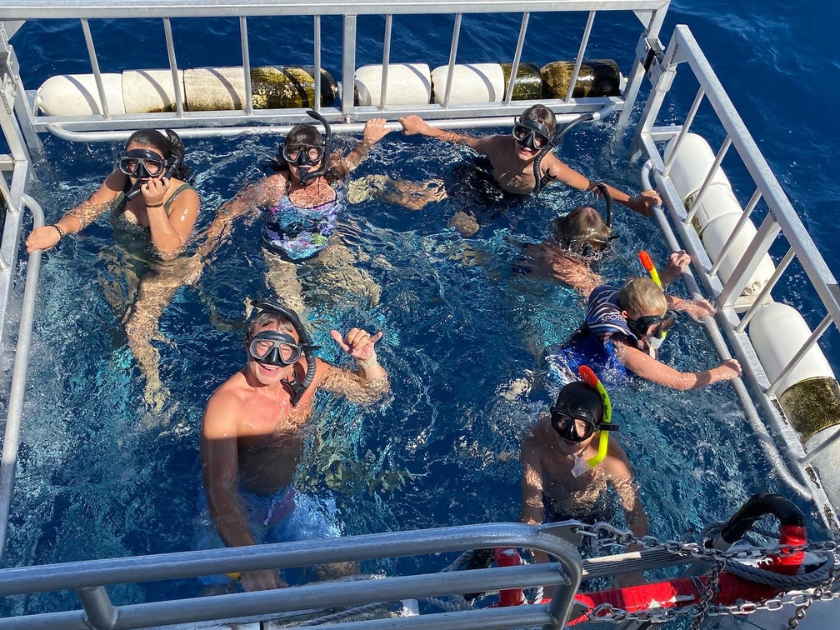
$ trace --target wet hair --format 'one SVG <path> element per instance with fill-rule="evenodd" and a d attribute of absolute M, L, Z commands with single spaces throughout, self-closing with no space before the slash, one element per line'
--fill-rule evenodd
<path fill-rule="evenodd" d="M 553 224 L 553 238 L 560 246 L 569 251 L 586 256 L 600 251 L 607 247 L 611 234 L 611 229 L 606 225 L 600 212 L 590 206 L 582 206 L 561 217 L 554 219 Z"/>
<path fill-rule="evenodd" d="M 291 129 L 283 142 L 278 145 L 276 156 L 268 162 L 264 170 L 270 169 L 275 172 L 289 171 L 289 165 L 283 156 L 283 147 L 323 146 L 323 136 L 315 125 L 307 124 L 300 124 Z M 331 183 L 342 180 L 350 174 L 341 157 L 333 155 L 330 161 L 329 168 L 324 177 Z M 329 150 L 330 146 L 325 148 Z"/>
<path fill-rule="evenodd" d="M 257 313 L 257 315 L 249 322 L 246 333 L 246 341 L 252 339 L 258 329 L 265 328 L 270 326 L 279 328 L 285 332 L 293 332 L 297 333 L 294 326 L 290 320 L 280 313 L 268 310 L 264 310 Z"/>
<path fill-rule="evenodd" d="M 583 410 L 589 412 L 596 425 L 603 421 L 604 406 L 601 396 L 594 388 L 581 381 L 574 381 L 564 386 L 559 393 L 553 408 L 570 412 Z"/>
<path fill-rule="evenodd" d="M 555 114 L 547 107 L 541 104 L 536 104 L 525 110 L 521 115 L 520 120 L 530 120 L 541 124 L 546 127 L 550 134 L 554 134 L 556 127 L 556 121 Z"/>
<path fill-rule="evenodd" d="M 185 152 L 185 147 L 181 139 L 176 132 L 170 129 L 165 129 L 166 135 L 155 129 L 140 129 L 132 134 L 128 139 L 125 146 L 128 147 L 131 143 L 156 148 L 166 160 L 174 157 L 179 160 L 179 164 L 170 175 L 185 182 L 190 181 L 191 169 L 184 164 Z"/>
<path fill-rule="evenodd" d="M 647 310 L 654 310 L 661 313 L 665 313 L 668 307 L 664 292 L 654 281 L 646 277 L 635 277 L 626 281 L 620 290 L 618 298 L 620 306 L 624 310 L 640 313 Z"/>

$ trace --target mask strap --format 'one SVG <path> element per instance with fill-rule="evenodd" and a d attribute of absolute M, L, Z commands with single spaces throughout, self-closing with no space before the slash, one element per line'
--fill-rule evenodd
<path fill-rule="evenodd" d="M 587 366 L 579 366 L 579 373 L 584 383 L 595 389 L 600 394 L 603 407 L 603 416 L 602 425 L 608 425 L 600 429 L 600 433 L 598 453 L 586 462 L 591 468 L 597 466 L 606 456 L 608 449 L 609 432 L 618 428 L 611 427 L 611 404 L 609 396 L 604 386 L 592 370 Z"/>

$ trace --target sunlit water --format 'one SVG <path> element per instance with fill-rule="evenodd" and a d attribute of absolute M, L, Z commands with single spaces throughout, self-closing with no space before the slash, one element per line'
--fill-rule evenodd
<path fill-rule="evenodd" d="M 335 304 L 311 300 L 310 327 L 323 359 L 349 365 L 328 332 L 358 326 L 385 333 L 377 352 L 391 375 L 392 391 L 381 403 L 365 409 L 324 395 L 318 396 L 313 443 L 298 474 L 297 485 L 322 500 L 335 500 L 344 535 L 470 523 L 517 520 L 520 506 L 518 450 L 521 436 L 551 398 L 536 357 L 546 346 L 564 341 L 582 320 L 583 303 L 570 289 L 518 276 L 510 270 L 519 253 L 513 242 L 544 239 L 551 219 L 593 198 L 556 186 L 517 207 L 469 240 L 445 226 L 453 212 L 470 207 L 470 199 L 451 199 L 414 213 L 373 201 L 349 207 L 340 220 L 342 237 L 383 291 L 377 308 L 343 297 Z M 114 251 L 111 223 L 105 218 L 44 256 L 7 566 L 189 550 L 195 547 L 196 499 L 201 490 L 198 439 L 203 408 L 213 390 L 244 364 L 241 321 L 244 300 L 266 294 L 258 221 L 242 221 L 198 286 L 181 289 L 161 319 L 162 378 L 172 395 L 161 416 L 149 415 L 142 401 L 143 381 L 127 346 L 119 316 L 103 297 L 102 282 L 126 282 L 107 254 Z M 727 384 L 697 392 L 676 392 L 638 381 L 611 394 L 621 432 L 616 436 L 632 462 L 654 535 L 676 538 L 732 513 L 752 492 L 784 490 L 765 461 Z M 206 226 L 221 202 L 262 175 L 261 166 L 275 151 L 276 137 L 245 137 L 231 140 L 188 141 L 188 155 L 203 202 L 198 227 Z M 42 201 L 49 223 L 91 193 L 100 183 L 121 149 L 116 145 L 71 145 L 49 137 L 32 194 Z M 16 40 L 28 85 L 35 86 L 54 72 L 88 72 L 79 23 L 28 23 Z M 453 166 L 469 158 L 468 150 L 391 134 L 353 176 L 382 173 L 412 180 L 450 176 Z M 637 168 L 626 161 L 627 140 L 609 123 L 576 130 L 565 139 L 561 155 L 574 168 L 628 190 L 638 191 Z M 635 255 L 644 246 L 661 262 L 666 252 L 652 223 L 618 207 L 616 249 L 602 264 L 601 273 L 613 282 L 642 272 Z M 238 42 L 234 22 L 215 19 L 205 28 L 175 20 L 180 66 L 235 65 L 238 50 L 207 46 L 208 41 Z M 446 61 L 452 18 L 397 19 L 392 59 Z M 460 61 L 507 60 L 515 43 L 518 17 L 465 18 Z M 311 48 L 307 36 L 282 37 L 295 26 L 267 20 L 252 27 L 252 63 L 305 63 Z M 707 369 L 718 362 L 700 327 L 684 316 L 662 351 L 664 360 L 683 370 Z M 97 31 L 93 29 L 105 71 L 121 69 L 121 36 L 151 51 L 140 67 L 164 67 L 163 40 L 117 23 Z M 596 24 L 591 55 L 615 57 L 627 72 L 636 30 L 632 20 L 611 16 Z M 573 56 L 583 21 L 580 15 L 558 41 L 534 25 L 524 57 L 540 62 Z M 197 580 L 173 584 L 109 588 L 116 604 L 191 595 L 201 590 Z M 75 608 L 75 596 L 58 593 L 5 602 L 4 613 Z M 360 17 L 359 65 L 378 61 L 382 21 Z M 442 559 L 371 563 L 366 570 L 409 571 L 444 567 Z M 814 301 L 801 281 L 788 292 L 808 314 L 814 313 Z M 325 41 L 340 41 L 338 20 L 325 20 Z M 326 43 L 324 65 L 338 68 L 337 46 Z M 677 121 L 686 111 L 674 105 L 662 117 Z"/>

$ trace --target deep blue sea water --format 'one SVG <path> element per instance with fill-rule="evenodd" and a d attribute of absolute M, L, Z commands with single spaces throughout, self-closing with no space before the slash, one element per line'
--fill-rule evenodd
<path fill-rule="evenodd" d="M 551 218 L 583 201 L 578 193 L 550 189 L 501 230 L 466 242 L 443 225 L 458 205 L 451 200 L 414 215 L 378 203 L 352 208 L 342 223 L 346 241 L 365 256 L 361 263 L 384 288 L 381 305 L 373 310 L 355 304 L 317 307 L 312 324 L 326 360 L 341 360 L 327 332 L 360 324 L 386 332 L 380 353 L 393 378 L 393 394 L 371 411 L 319 397 L 317 431 L 322 447 L 311 451 L 298 481 L 316 495 L 336 500 L 346 534 L 519 518 L 518 442 L 526 426 L 549 399 L 538 383 L 533 350 L 564 339 L 578 325 L 582 304 L 569 290 L 513 277 L 511 237 L 542 238 Z M 78 238 L 45 256 L 21 459 L 7 564 L 20 565 L 192 549 L 199 479 L 197 439 L 203 407 L 212 390 L 242 364 L 241 335 L 210 318 L 211 307 L 229 321 L 241 316 L 243 299 L 264 293 L 264 261 L 256 246 L 259 224 L 243 224 L 198 289 L 182 289 L 161 319 L 163 376 L 173 395 L 162 419 L 144 416 L 141 378 L 127 349 L 120 321 L 103 297 L 100 280 L 126 283 L 113 263 L 111 224 L 101 220 Z M 675 23 L 688 23 L 832 269 L 840 273 L 836 203 L 840 195 L 832 167 L 840 160 L 840 132 L 827 106 L 840 98 L 840 70 L 833 33 L 840 9 L 830 2 L 809 8 L 793 2 L 674 2 L 662 36 L 666 42 Z M 620 439 L 631 457 L 656 534 L 672 538 L 732 512 L 751 492 L 785 489 L 774 481 L 727 386 L 677 394 L 644 383 L 612 394 L 623 428 Z M 33 190 L 52 221 L 98 186 L 120 149 L 115 145 L 72 145 L 49 137 Z M 188 141 L 188 153 L 204 203 L 200 226 L 245 182 L 260 177 L 259 165 L 274 152 L 274 137 Z M 28 22 L 13 40 L 30 90 L 54 74 L 90 72 L 79 22 Z M 103 71 L 166 66 L 163 30 L 157 21 L 91 23 Z M 616 137 L 608 122 L 569 134 L 561 156 L 574 167 L 631 190 L 638 190 L 638 166 L 626 163 L 627 136 Z M 392 134 L 359 171 L 417 179 L 447 173 L 467 152 Z M 173 21 L 179 66 L 238 65 L 240 52 L 236 20 Z M 309 20 L 250 20 L 252 63 L 311 64 Z M 446 64 L 452 16 L 395 17 L 392 60 Z M 519 16 L 469 16 L 464 21 L 458 62 L 510 61 L 518 32 Z M 523 60 L 538 62 L 574 57 L 586 15 L 533 16 Z M 653 224 L 621 211 L 622 238 L 603 272 L 614 279 L 641 271 L 632 264 L 639 247 L 665 254 Z M 598 15 L 588 56 L 615 58 L 626 73 L 639 31 L 635 17 Z M 664 356 L 683 370 L 713 366 L 710 346 L 697 325 L 682 321 Z M 382 18 L 360 16 L 358 65 L 381 61 Z M 111 589 L 114 600 L 125 602 L 196 593 L 196 583 Z M 784 294 L 813 324 L 823 316 L 797 268 Z M 340 19 L 323 19 L 323 65 L 339 77 Z M 683 80 L 659 120 L 680 122 L 697 87 Z M 16 601 L 3 612 L 73 607 L 74 597 L 56 595 Z M 717 148 L 724 137 L 702 109 L 695 127 Z M 728 172 L 743 203 L 753 191 L 734 164 Z M 840 367 L 840 350 L 833 330 L 825 345 L 831 362 Z M 378 564 L 370 570 L 415 571 L 414 561 Z M 516 380 L 532 385 L 530 393 L 513 394 Z M 400 477 L 405 482 L 390 491 L 380 482 Z"/>

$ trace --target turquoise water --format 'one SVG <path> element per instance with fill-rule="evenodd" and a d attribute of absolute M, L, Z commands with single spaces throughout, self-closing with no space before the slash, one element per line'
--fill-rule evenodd
<path fill-rule="evenodd" d="M 582 319 L 582 301 L 568 289 L 515 276 L 510 268 L 518 253 L 511 240 L 542 239 L 552 218 L 592 199 L 556 186 L 524 204 L 477 237 L 466 241 L 444 224 L 469 201 L 451 199 L 414 214 L 375 201 L 351 207 L 341 220 L 342 237 L 383 290 L 380 306 L 371 309 L 347 299 L 336 305 L 313 302 L 312 331 L 324 359 L 346 364 L 328 331 L 358 326 L 385 332 L 378 354 L 391 375 L 393 391 L 383 402 L 367 409 L 319 395 L 315 422 L 319 448 L 310 448 L 297 483 L 322 501 L 335 500 L 344 534 L 519 519 L 518 446 L 523 432 L 549 401 L 534 355 L 547 346 L 565 340 Z M 263 257 L 258 247 L 259 222 L 242 223 L 198 287 L 181 289 L 161 319 L 162 378 L 173 395 L 159 418 L 148 415 L 142 402 L 143 381 L 127 347 L 120 320 L 103 296 L 101 280 L 127 284 L 108 256 L 114 251 L 111 224 L 103 219 L 44 258 L 17 488 L 7 562 L 11 566 L 194 549 L 193 523 L 200 486 L 198 439 L 202 410 L 211 392 L 244 363 L 241 330 L 226 326 L 242 316 L 244 299 L 265 294 Z M 654 535 L 674 538 L 732 513 L 752 492 L 783 490 L 764 460 L 727 385 L 679 394 L 642 382 L 611 393 L 622 430 L 618 437 L 633 464 Z M 261 164 L 274 153 L 276 138 L 187 141 L 188 156 L 204 203 L 198 226 L 208 224 L 218 206 L 244 183 L 261 178 Z M 49 137 L 33 191 L 52 221 L 96 188 L 121 150 L 117 145 L 71 145 Z M 31 22 L 14 39 L 30 88 L 54 73 L 89 71 L 78 22 Z M 637 168 L 626 162 L 627 141 L 608 123 L 575 130 L 564 142 L 562 157 L 574 168 L 629 190 L 638 190 Z M 414 180 L 447 175 L 469 152 L 392 134 L 377 147 L 355 175 L 382 173 Z M 215 42 L 238 42 L 234 20 L 173 21 L 180 66 L 236 64 L 239 45 L 219 46 Z M 159 23 L 92 23 L 104 71 L 125 68 L 124 41 L 135 42 L 144 52 L 140 67 L 166 66 Z M 452 17 L 395 18 L 392 59 L 444 64 L 447 58 Z M 642 271 L 634 262 L 641 246 L 661 260 L 666 252 L 652 223 L 619 208 L 616 250 L 603 264 L 602 273 L 614 281 Z M 519 17 L 467 16 L 461 40 L 462 62 L 509 59 L 515 44 Z M 252 63 L 306 63 L 310 48 L 299 20 L 267 20 L 251 25 Z M 534 19 L 523 59 L 540 63 L 574 56 L 585 15 L 565 16 L 569 28 L 545 29 Z M 699 325 L 683 317 L 663 352 L 664 359 L 680 369 L 705 369 L 717 363 Z M 637 33 L 632 17 L 598 16 L 590 55 L 615 57 L 626 73 Z M 778 37 L 776 18 L 750 15 L 753 29 L 740 35 L 678 5 L 669 22 L 690 18 L 702 34 L 718 29 L 709 54 L 722 75 L 732 68 L 715 44 L 735 35 L 736 49 L 750 33 Z M 198 593 L 197 581 L 109 589 L 118 604 Z M 379 61 L 382 19 L 360 18 L 358 65 Z M 46 595 L 7 602 L 4 613 L 76 607 L 74 595 Z M 407 560 L 368 567 L 394 571 L 442 568 L 436 560 Z M 752 128 L 759 88 L 732 92 Z M 817 200 L 804 213 L 818 239 L 828 238 Z M 810 317 L 815 304 L 800 280 L 789 294 Z M 776 132 L 757 137 L 771 160 L 784 139 Z M 324 19 L 324 42 L 340 41 L 340 21 Z M 338 75 L 338 48 L 325 43 L 324 65 Z M 790 63 L 771 47 L 752 63 Z M 680 121 L 688 103 L 671 106 L 662 118 Z M 701 117 L 697 125 L 719 143 L 716 130 Z M 797 179 L 792 165 L 780 173 L 786 185 Z"/>

